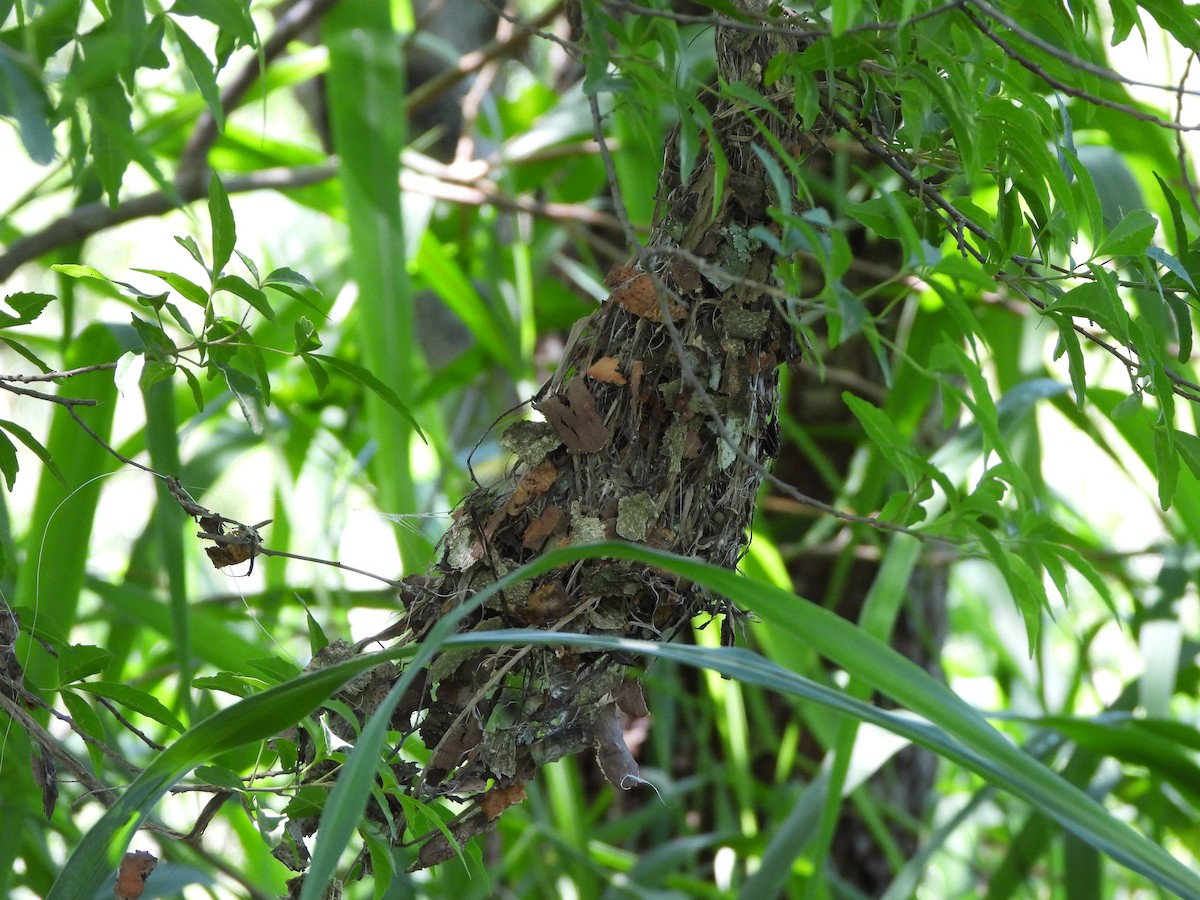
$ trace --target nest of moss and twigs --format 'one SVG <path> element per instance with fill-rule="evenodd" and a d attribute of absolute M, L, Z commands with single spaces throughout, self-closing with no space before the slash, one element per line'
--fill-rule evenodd
<path fill-rule="evenodd" d="M 531 402 L 544 420 L 512 422 L 500 440 L 516 461 L 502 484 L 478 488 L 460 504 L 432 572 L 405 580 L 400 621 L 387 633 L 402 642 L 422 641 L 440 618 L 520 566 L 556 547 L 622 540 L 733 568 L 744 553 L 757 492 L 778 445 L 778 368 L 797 356 L 792 324 L 768 290 L 777 256 L 763 236 L 780 232 L 767 214 L 783 174 L 821 141 L 784 116 L 747 117 L 737 101 L 719 100 L 711 111 L 714 131 L 685 176 L 670 146 L 660 184 L 660 204 L 650 241 L 629 263 L 612 268 L 605 281 L 612 293 L 600 309 L 575 326 L 557 372 Z M 423 766 L 396 752 L 392 769 L 400 791 L 425 802 L 447 797 L 468 804 L 448 827 L 456 843 L 490 829 L 541 766 L 570 754 L 593 751 L 606 778 L 621 789 L 640 783 L 637 765 L 623 738 L 619 713 L 640 717 L 648 712 L 628 659 L 617 653 L 539 645 L 442 652 L 395 707 L 390 725 L 403 743 L 416 737 L 427 750 Z M 729 601 L 662 569 L 627 561 L 584 559 L 502 589 L 458 624 L 460 633 L 519 628 L 664 641 L 697 615 L 723 616 L 723 639 L 731 643 L 740 613 Z M 796 46 L 786 34 L 722 33 L 717 38 L 722 77 L 762 91 L 762 73 L 775 54 Z M 349 684 L 335 699 L 365 721 L 395 682 L 401 669 L 390 663 Z M 403 837 L 422 843 L 415 869 L 433 865 L 455 855 L 454 843 L 441 831 Z M 364 649 L 336 641 L 313 662 L 319 667 Z M 374 815 L 403 821 L 400 805 Z M 764 166 L 781 148 L 791 159 Z M 316 827 L 316 820 L 296 824 L 303 835 Z"/>

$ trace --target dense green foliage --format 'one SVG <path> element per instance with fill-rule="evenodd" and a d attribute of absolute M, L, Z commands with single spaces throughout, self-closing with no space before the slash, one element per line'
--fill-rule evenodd
<path fill-rule="evenodd" d="M 836 843 L 852 814 L 874 841 L 888 896 L 1115 896 L 1152 886 L 1200 898 L 1200 624 L 1195 583 L 1200 550 L 1200 448 L 1192 332 L 1200 278 L 1200 205 L 1188 146 L 1200 119 L 1189 77 L 1200 21 L 1180 0 L 1090 4 L 835 0 L 749 16 L 737 2 L 512 4 L 502 16 L 470 0 L 416 7 L 379 0 L 178 0 L 168 9 L 134 0 L 0 2 L 0 143 L 8 171 L 0 193 L 0 402 L 2 594 L 21 628 L 1 608 L 0 895 L 78 897 L 108 890 L 126 848 L 148 849 L 161 859 L 144 896 L 278 896 L 292 874 L 271 850 L 305 843 L 286 817 L 322 810 L 306 897 L 343 878 L 348 896 L 854 896 L 859 880 Z M 415 837 L 443 828 L 455 809 L 409 802 L 383 826 L 362 816 L 369 802 L 390 811 L 375 769 L 395 739 L 380 714 L 356 736 L 357 754 L 308 715 L 345 681 L 382 658 L 406 660 L 391 705 L 436 652 L 477 642 L 555 642 L 540 631 L 449 637 L 457 610 L 423 643 L 304 673 L 305 662 L 332 640 L 372 634 L 395 610 L 394 578 L 423 570 L 473 474 L 486 483 L 508 464 L 491 424 L 535 391 L 575 321 L 608 295 L 604 273 L 631 257 L 653 218 L 662 167 L 686 174 L 710 152 L 714 96 L 735 98 L 753 121 L 798 116 L 823 146 L 811 165 L 771 169 L 779 201 L 753 235 L 780 254 L 773 290 L 794 323 L 805 354 L 788 379 L 780 479 L 767 490 L 740 575 L 622 544 L 563 549 L 509 576 L 517 580 L 587 554 L 642 560 L 714 588 L 757 616 L 733 649 L 704 621 L 678 644 L 627 644 L 647 659 L 642 788 L 623 795 L 598 780 L 589 757 L 557 761 L 488 834 L 433 872 L 408 873 Z M 775 57 L 755 85 L 717 81 L 713 24 L 739 32 L 805 29 L 805 44 Z M 916 810 L 897 806 L 871 777 L 909 743 L 939 755 L 937 782 Z M 292 788 L 304 744 L 333 772 L 326 791 Z M 887 646 L 909 616 L 933 656 L 914 664 Z M 947 624 L 944 650 L 916 597 L 931 572 Z M 58 773 L 58 803 L 44 784 L 49 759 Z M 815 589 L 804 573 L 823 565 L 833 573 Z"/>

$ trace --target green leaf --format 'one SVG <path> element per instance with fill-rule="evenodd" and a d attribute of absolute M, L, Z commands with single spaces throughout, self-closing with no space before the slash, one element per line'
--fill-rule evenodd
<path fill-rule="evenodd" d="M 1159 502 L 1164 511 L 1170 509 L 1178 482 L 1179 458 L 1174 448 L 1173 434 L 1165 427 L 1155 427 L 1154 432 L 1155 472 L 1157 477 Z"/>
<path fill-rule="evenodd" d="M 404 418 L 424 440 L 427 440 L 420 426 L 407 408 L 393 390 L 364 368 L 336 357 L 323 354 L 305 354 L 321 361 L 351 379 L 360 383 L 375 393 Z"/>
<path fill-rule="evenodd" d="M 252 432 L 256 435 L 262 435 L 265 423 L 264 398 L 257 380 L 229 364 L 217 364 L 236 400 L 243 415 Z"/>
<path fill-rule="evenodd" d="M 174 240 L 187 251 L 194 261 L 207 271 L 209 271 L 202 254 L 194 239 L 190 236 L 175 236 Z"/>
<path fill-rule="evenodd" d="M 44 374 L 50 373 L 53 369 L 46 363 L 24 345 L 10 338 L 0 335 L 0 343 L 8 347 L 27 361 Z"/>
<path fill-rule="evenodd" d="M 244 697 L 248 696 L 256 691 L 256 686 L 249 683 L 246 677 L 228 672 L 221 672 L 214 676 L 206 676 L 193 679 L 192 684 L 194 688 L 205 690 L 219 690 L 237 697 Z"/>
<path fill-rule="evenodd" d="M 293 352 L 297 355 L 308 353 L 321 347 L 322 343 L 317 335 L 315 327 L 307 317 L 302 317 L 296 321 L 294 326 L 295 348 Z"/>
<path fill-rule="evenodd" d="M 60 690 L 59 695 L 76 727 L 92 737 L 102 740 L 105 734 L 102 722 L 92 705 L 85 699 L 72 690 Z M 104 752 L 92 743 L 86 744 L 93 771 L 98 774 L 103 771 Z"/>
<path fill-rule="evenodd" d="M 90 144 L 96 173 L 112 207 L 117 206 L 124 174 L 132 158 L 131 146 L 134 142 L 131 120 L 131 106 L 123 90 L 116 82 L 106 87 L 97 89 L 87 95 L 86 103 L 91 124 Z"/>
<path fill-rule="evenodd" d="M 329 376 L 322 365 L 308 353 L 302 353 L 301 357 L 307 368 L 313 381 L 319 395 L 323 395 L 326 388 L 329 382 Z"/>
<path fill-rule="evenodd" d="M 1175 431 L 1175 444 L 1180 457 L 1184 462 L 1195 478 L 1200 479 L 1200 437 L 1181 431 Z"/>
<path fill-rule="evenodd" d="M 100 681 L 101 682 L 84 682 L 74 685 L 77 689 L 108 698 L 148 718 L 182 733 L 185 729 L 181 722 L 172 714 L 170 710 L 151 694 L 126 684 Z"/>
<path fill-rule="evenodd" d="M 1171 213 L 1174 240 L 1171 245 L 1177 255 L 1185 254 L 1188 244 L 1188 237 L 1181 207 L 1178 198 L 1157 171 L 1153 173 Z M 1191 282 L 1190 277 L 1184 280 Z"/>
<path fill-rule="evenodd" d="M 202 387 L 194 374 L 187 368 L 179 369 L 183 374 L 191 392 L 198 411 L 203 411 L 206 405 Z"/>
<path fill-rule="evenodd" d="M 329 644 L 329 640 L 318 622 L 313 616 L 310 610 L 305 606 L 306 617 L 307 615 L 310 648 L 310 652 L 314 657 Z"/>
<path fill-rule="evenodd" d="M 178 24 L 171 20 L 171 31 L 180 48 L 186 67 L 191 74 L 202 97 L 205 101 L 219 130 L 224 129 L 224 110 L 212 63 L 206 55 Z"/>
<path fill-rule="evenodd" d="M 249 12 L 249 5 L 238 0 L 176 0 L 169 10 L 172 15 L 201 17 L 216 25 L 223 31 L 235 37 L 242 46 L 257 46 L 257 36 L 254 24 Z"/>
<path fill-rule="evenodd" d="M 1176 0 L 1139 0 L 1138 5 L 1151 14 L 1159 25 L 1177 39 L 1183 47 L 1200 47 L 1200 26 L 1197 22 L 1193 9 Z"/>
<path fill-rule="evenodd" d="M 1102 240 L 1094 255 L 1095 257 L 1110 256 L 1139 256 L 1145 254 L 1153 238 L 1158 225 L 1157 219 L 1143 207 L 1129 211 Z"/>
<path fill-rule="evenodd" d="M 158 278 L 167 284 L 181 296 L 200 307 L 206 307 L 209 300 L 209 295 L 208 291 L 186 278 L 176 273 L 156 269 L 134 268 L 135 271 L 151 275 Z"/>
<path fill-rule="evenodd" d="M 250 284 L 238 275 L 224 275 L 217 282 L 216 289 L 230 292 L 245 300 L 248 304 L 270 322 L 277 323 L 275 314 L 268 301 L 264 292 Z"/>
<path fill-rule="evenodd" d="M 195 778 L 206 784 L 229 789 L 239 793 L 244 793 L 246 785 L 236 773 L 226 767 L 213 765 L 196 767 L 194 774 Z"/>
<path fill-rule="evenodd" d="M 5 302 L 18 313 L 14 317 L 0 310 L 0 328 L 6 328 L 27 325 L 36 320 L 47 306 L 56 299 L 54 295 L 35 292 L 18 292 L 5 296 Z"/>
<path fill-rule="evenodd" d="M 228 196 L 217 174 L 213 172 L 209 186 L 208 207 L 211 223 L 213 257 L 212 275 L 215 281 L 220 282 L 222 271 L 232 256 L 236 242 L 236 227 Z"/>
<path fill-rule="evenodd" d="M 0 428 L 10 433 L 39 458 L 49 471 L 61 484 L 66 485 L 66 480 L 58 465 L 48 451 L 28 430 L 14 422 L 8 420 L 0 419 Z"/>
<path fill-rule="evenodd" d="M 19 469 L 19 463 L 14 445 L 5 434 L 0 433 L 0 472 L 6 481 L 9 492 L 13 490 Z"/>
<path fill-rule="evenodd" d="M 23 146 L 30 159 L 41 165 L 47 165 L 55 160 L 56 150 L 52 126 L 52 105 L 42 79 L 42 73 L 19 54 L 8 43 L 0 43 L 0 116 L 14 120 Z"/>
<path fill-rule="evenodd" d="M 103 282 L 112 283 L 111 279 L 91 266 L 74 264 L 57 264 L 50 266 L 51 270 L 75 279 L 84 278 L 92 278 Z"/>
<path fill-rule="evenodd" d="M 59 651 L 59 670 L 60 684 L 65 685 L 104 671 L 113 659 L 113 654 L 105 649 L 93 646 L 71 644 Z"/>
<path fill-rule="evenodd" d="M 265 678 L 269 683 L 280 684 L 296 677 L 299 673 L 298 666 L 276 657 L 259 657 L 246 660 L 245 664 L 251 671 Z"/>
<path fill-rule="evenodd" d="M 1077 406 L 1082 408 L 1085 400 L 1087 387 L 1086 370 L 1081 344 L 1072 324 L 1071 320 L 1055 319 L 1059 334 L 1059 342 L 1055 352 L 1055 360 L 1065 351 L 1068 358 L 1068 371 Z"/>
<path fill-rule="evenodd" d="M 285 267 L 281 267 L 270 272 L 263 281 L 263 285 L 290 285 L 303 290 L 310 291 L 320 296 L 321 292 L 308 278 L 292 269 Z"/>
<path fill-rule="evenodd" d="M 236 254 L 250 273 L 256 284 L 260 289 L 262 286 L 262 280 L 260 276 L 258 268 L 254 261 L 239 250 L 234 249 Z"/>
<path fill-rule="evenodd" d="M 1129 316 L 1119 298 L 1115 284 L 1098 280 L 1079 285 L 1046 306 L 1045 313 L 1062 312 L 1075 316 L 1085 317 L 1095 322 L 1123 343 L 1129 342 Z"/>
<path fill-rule="evenodd" d="M 131 324 L 148 353 L 169 354 L 174 352 L 175 348 L 173 343 L 160 326 L 146 321 L 131 313 Z"/>

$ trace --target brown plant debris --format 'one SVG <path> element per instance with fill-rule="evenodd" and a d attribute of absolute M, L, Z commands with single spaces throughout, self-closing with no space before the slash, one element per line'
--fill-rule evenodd
<path fill-rule="evenodd" d="M 113 894 L 119 900 L 139 900 L 145 889 L 145 884 L 157 865 L 157 858 L 145 851 L 135 851 L 126 854 L 120 865 Z"/>
<path fill-rule="evenodd" d="M 649 242 L 633 261 L 608 273 L 609 300 L 574 329 L 559 368 L 534 401 L 545 423 L 517 422 L 505 429 L 500 442 L 518 458 L 511 477 L 500 485 L 478 488 L 462 502 L 431 574 L 406 580 L 402 618 L 387 634 L 405 641 L 422 641 L 439 618 L 516 568 L 555 547 L 619 539 L 732 568 L 744 553 L 757 490 L 779 445 L 777 368 L 798 356 L 792 326 L 768 294 L 776 259 L 760 235 L 780 230 L 766 212 L 777 200 L 761 158 L 784 146 L 797 158 L 824 140 L 783 115 L 758 116 L 773 133 L 770 141 L 734 100 L 718 100 L 710 118 L 716 127 L 684 182 L 674 150 L 669 147 L 660 186 L 660 206 Z M 617 712 L 644 719 L 646 704 L 627 670 L 633 657 L 566 647 L 527 646 L 444 652 L 397 705 L 390 724 L 405 739 L 417 738 L 428 750 L 428 764 L 393 764 L 399 789 L 426 803 L 441 797 L 470 802 L 445 833 L 397 836 L 422 843 L 416 869 L 454 856 L 455 844 L 490 829 L 541 766 L 570 754 L 593 752 L 607 780 L 625 790 L 642 782 Z M 507 588 L 461 622 L 460 632 L 535 627 L 560 632 L 665 641 L 697 614 L 725 615 L 724 641 L 732 641 L 739 612 L 730 602 L 664 570 L 626 561 L 587 559 Z M 717 32 L 720 80 L 763 91 L 762 74 L 776 54 L 801 49 L 798 35 Z M 396 674 L 392 666 L 378 685 L 366 677 L 337 695 L 341 703 L 367 716 Z M 781 80 L 768 92 L 782 108 L 791 108 Z M 722 148 L 724 178 L 714 156 L 713 146 Z M 797 164 L 794 158 L 776 164 L 783 173 Z"/>

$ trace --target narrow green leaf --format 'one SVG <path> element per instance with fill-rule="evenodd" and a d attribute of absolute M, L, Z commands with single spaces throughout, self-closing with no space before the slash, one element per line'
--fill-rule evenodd
<path fill-rule="evenodd" d="M 10 492 L 13 490 L 19 469 L 19 463 L 14 445 L 5 433 L 0 433 L 0 472 L 3 476 Z"/>
<path fill-rule="evenodd" d="M 0 43 L 0 115 L 15 120 L 22 145 L 31 160 L 40 165 L 48 165 L 57 156 L 53 132 L 52 105 L 40 71 L 7 43 Z"/>
<path fill-rule="evenodd" d="M 249 12 L 249 5 L 238 0 L 176 0 L 168 11 L 173 15 L 201 17 L 216 25 L 223 31 L 237 38 L 242 46 L 257 46 L 257 36 L 254 24 Z"/>
<path fill-rule="evenodd" d="M 9 307 L 17 312 L 16 317 L 0 311 L 0 328 L 5 328 L 30 324 L 37 319 L 48 305 L 56 299 L 54 295 L 36 292 L 17 292 L 6 296 L 5 301 Z"/>
<path fill-rule="evenodd" d="M 246 677 L 228 672 L 221 672 L 216 675 L 193 678 L 192 687 L 203 690 L 218 690 L 240 698 L 244 698 L 255 692 L 257 685 L 252 685 Z"/>
<path fill-rule="evenodd" d="M 307 317 L 301 317 L 294 325 L 295 348 L 293 352 L 297 355 L 308 353 L 321 347 L 322 343 L 317 335 L 315 327 Z"/>
<path fill-rule="evenodd" d="M 118 81 L 105 87 L 95 89 L 87 95 L 86 104 L 91 124 L 90 145 L 96 173 L 111 206 L 117 206 L 124 174 L 132 158 L 131 146 L 134 142 L 131 120 L 132 107 Z"/>
<path fill-rule="evenodd" d="M 8 347 L 23 358 L 24 358 L 45 375 L 54 370 L 43 360 L 22 344 L 10 338 L 0 335 L 0 343 Z"/>
<path fill-rule="evenodd" d="M 66 484 L 65 477 L 57 464 L 46 448 L 24 427 L 8 420 L 0 419 L 0 428 L 10 433 L 38 457 L 50 473 L 62 484 Z"/>
<path fill-rule="evenodd" d="M 315 293 L 320 296 L 321 292 L 308 278 L 292 269 L 285 267 L 281 267 L 270 272 L 263 281 L 263 285 L 288 285 Z"/>
<path fill-rule="evenodd" d="M 59 651 L 59 670 L 60 684 L 65 685 L 104 671 L 113 659 L 113 653 L 103 648 L 87 645 L 79 645 L 71 644 Z"/>
<path fill-rule="evenodd" d="M 171 31 L 180 48 L 186 67 L 191 74 L 202 97 L 205 101 L 219 130 L 224 129 L 224 110 L 212 63 L 204 52 L 177 23 L 171 21 Z"/>
<path fill-rule="evenodd" d="M 102 740 L 105 734 L 102 722 L 92 705 L 83 697 L 71 690 L 61 690 L 59 695 L 76 726 L 86 734 Z M 98 774 L 103 771 L 103 750 L 91 743 L 86 744 L 93 771 Z"/>
<path fill-rule="evenodd" d="M 123 683 L 97 681 L 99 682 L 84 682 L 74 685 L 76 689 L 108 698 L 144 716 L 182 733 L 186 730 L 182 723 L 172 714 L 170 710 L 151 694 Z"/>
<path fill-rule="evenodd" d="M 181 296 L 193 303 L 202 307 L 207 306 L 209 299 L 208 291 L 186 278 L 176 273 L 156 269 L 134 268 L 133 271 L 141 272 L 158 278 L 166 283 Z"/>
<path fill-rule="evenodd" d="M 319 623 L 312 614 L 306 605 L 305 610 L 307 618 L 309 635 L 310 651 L 314 657 L 329 644 L 329 640 Z"/>
<path fill-rule="evenodd" d="M 1095 253 L 1095 257 L 1110 256 L 1139 256 L 1144 254 L 1153 239 L 1158 223 L 1152 214 L 1144 208 L 1129 211 L 1103 239 Z"/>
<path fill-rule="evenodd" d="M 240 793 L 244 793 L 246 785 L 233 771 L 223 766 L 209 765 L 197 767 L 194 771 L 195 778 L 207 784 L 225 788 Z"/>
<path fill-rule="evenodd" d="M 422 439 L 426 440 L 424 433 L 415 419 L 396 393 L 365 368 L 333 356 L 322 354 L 304 354 L 319 360 L 353 380 L 360 383 L 372 391 L 399 413 L 414 429 Z"/>
<path fill-rule="evenodd" d="M 1181 431 L 1176 431 L 1175 436 L 1176 447 L 1180 456 L 1195 478 L 1200 479 L 1200 437 Z"/>
<path fill-rule="evenodd" d="M 1045 313 L 1062 312 L 1087 318 L 1095 322 L 1124 344 L 1129 340 L 1129 316 L 1116 293 L 1116 285 L 1093 281 L 1079 285 L 1046 306 Z"/>
<path fill-rule="evenodd" d="M 266 294 L 237 275 L 224 275 L 217 282 L 216 289 L 230 292 L 243 299 L 254 309 L 270 322 L 277 323 L 277 318 L 267 299 Z"/>
<path fill-rule="evenodd" d="M 111 279 L 106 276 L 91 266 L 74 264 L 56 264 L 51 266 L 51 270 L 67 276 L 71 278 L 93 278 L 97 280 L 111 283 Z"/>
<path fill-rule="evenodd" d="M 212 276 L 218 287 L 223 280 L 221 274 L 232 256 L 236 242 L 236 227 L 228 196 L 217 174 L 213 172 L 209 185 L 208 208 L 211 221 L 212 248 L 213 252 Z M 273 321 L 273 314 L 267 316 Z M 238 276 L 227 276 L 232 279 Z M 239 277 L 237 280 L 245 284 Z"/>
<path fill-rule="evenodd" d="M 206 271 L 210 271 L 205 262 L 202 254 L 195 240 L 189 235 L 187 236 L 175 236 L 174 240 L 187 251 L 190 256 Z"/>
<path fill-rule="evenodd" d="M 319 395 L 323 395 L 326 388 L 329 382 L 329 376 L 322 365 L 309 353 L 302 353 L 301 357 L 309 371 Z"/>
<path fill-rule="evenodd" d="M 1154 445 L 1159 502 L 1164 511 L 1170 509 L 1178 482 L 1179 458 L 1175 451 L 1173 436 L 1166 427 L 1155 427 L 1154 432 Z"/>

